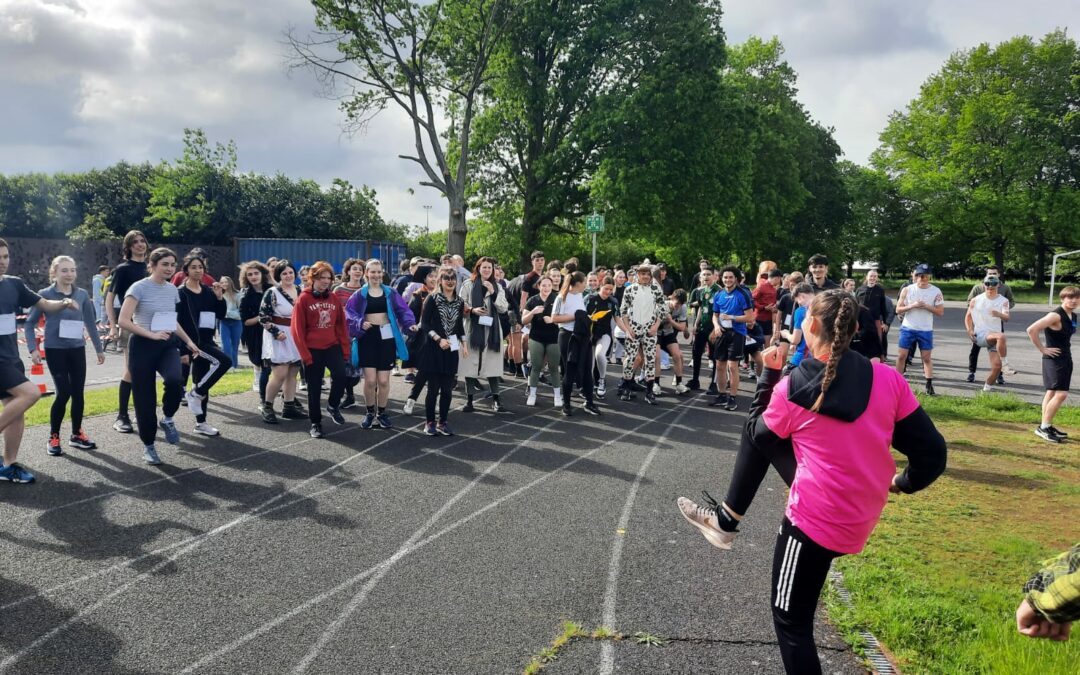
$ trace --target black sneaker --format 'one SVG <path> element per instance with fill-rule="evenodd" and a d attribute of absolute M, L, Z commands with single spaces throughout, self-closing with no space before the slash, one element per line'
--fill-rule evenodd
<path fill-rule="evenodd" d="M 1036 427 L 1034 433 L 1041 438 L 1049 442 L 1056 443 L 1062 443 L 1062 438 L 1052 433 L 1049 428 L 1045 429 L 1041 427 Z"/>
<path fill-rule="evenodd" d="M 713 396 L 719 396 L 720 394 L 718 387 L 715 382 L 710 383 L 709 388 L 708 386 L 707 394 Z"/>
<path fill-rule="evenodd" d="M 505 405 L 502 404 L 497 395 L 493 399 L 492 407 L 492 411 L 496 413 L 502 413 L 509 412 Z"/>
<path fill-rule="evenodd" d="M 1006 384 L 1005 380 L 1002 374 L 999 373 L 997 380 L 997 385 L 1002 386 Z"/>
<path fill-rule="evenodd" d="M 303 419 L 307 417 L 306 413 L 303 410 L 295 401 L 291 402 L 285 402 L 283 406 L 282 417 L 286 419 Z"/>
<path fill-rule="evenodd" d="M 469 395 L 467 398 L 466 404 L 463 407 L 462 412 L 468 413 L 472 413 L 475 409 L 473 403 L 473 396 Z"/>
<path fill-rule="evenodd" d="M 561 410 L 562 410 L 562 414 L 566 417 L 571 417 L 572 415 L 572 410 L 570 405 L 564 405 Z"/>
<path fill-rule="evenodd" d="M 1058 437 L 1063 439 L 1068 438 L 1068 433 L 1061 431 L 1052 425 L 1047 428 L 1052 434 Z"/>
<path fill-rule="evenodd" d="M 656 405 L 656 396 L 651 388 L 647 388 L 644 395 L 647 402 L 651 405 Z"/>
<path fill-rule="evenodd" d="M 728 411 L 736 411 L 738 408 L 737 398 L 730 396 L 729 395 L 727 403 L 724 405 L 724 409 Z"/>
<path fill-rule="evenodd" d="M 271 424 L 278 424 L 279 422 L 272 405 L 272 404 L 265 402 L 260 406 L 260 414 L 264 423 Z"/>
<path fill-rule="evenodd" d="M 404 378 L 404 382 L 408 384 L 414 384 L 415 382 L 415 374 L 409 373 L 410 374 L 406 374 Z"/>
<path fill-rule="evenodd" d="M 134 431 L 132 424 L 129 418 L 125 416 L 122 416 L 117 418 L 113 425 L 113 429 L 121 433 L 133 433 Z"/>
<path fill-rule="evenodd" d="M 927 395 L 934 396 L 936 395 L 932 382 L 928 381 L 927 380 L 925 388 L 925 392 Z"/>
<path fill-rule="evenodd" d="M 966 381 L 969 383 L 973 383 L 975 379 L 975 373 L 973 372 L 969 372 L 966 377 Z"/>
<path fill-rule="evenodd" d="M 320 423 L 312 423 L 309 433 L 311 438 L 318 439 L 323 438 L 323 432 Z"/>
<path fill-rule="evenodd" d="M 699 380 L 694 379 L 687 382 L 687 388 L 691 391 L 696 391 L 701 389 Z"/>
<path fill-rule="evenodd" d="M 339 407 L 341 409 L 349 409 L 355 407 L 357 404 L 354 395 L 348 393 Z"/>
<path fill-rule="evenodd" d="M 331 406 L 327 406 L 326 411 L 334 423 L 338 425 L 345 425 L 345 420 L 339 409 Z"/>
<path fill-rule="evenodd" d="M 710 401 L 708 405 L 711 407 L 724 406 L 727 404 L 729 396 L 727 393 L 718 393 L 712 401 Z"/>
<path fill-rule="evenodd" d="M 587 402 L 583 407 L 584 411 L 589 414 L 595 416 L 601 416 L 601 412 L 594 402 Z"/>

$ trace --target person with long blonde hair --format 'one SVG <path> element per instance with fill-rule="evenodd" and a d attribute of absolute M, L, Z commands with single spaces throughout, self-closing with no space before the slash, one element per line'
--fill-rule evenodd
<path fill-rule="evenodd" d="M 222 296 L 226 304 L 226 312 L 219 325 L 219 330 L 221 335 L 223 352 L 230 358 L 233 368 L 237 368 L 239 364 L 239 348 L 243 326 L 240 313 L 239 300 L 239 291 L 233 279 L 228 276 L 222 276 L 218 281 L 222 290 Z"/>

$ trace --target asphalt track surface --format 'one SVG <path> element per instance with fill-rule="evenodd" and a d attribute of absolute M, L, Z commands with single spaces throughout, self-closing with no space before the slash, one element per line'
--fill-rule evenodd
<path fill-rule="evenodd" d="M 604 624 L 628 636 L 642 631 L 669 641 L 660 647 L 621 642 L 574 641 L 546 673 L 782 673 L 769 610 L 770 559 L 786 492 L 775 473 L 768 478 L 732 552 L 715 550 L 677 514 L 675 498 L 706 488 L 721 498 L 731 471 L 750 390 L 746 384 L 739 413 L 707 408 L 705 396 L 663 397 L 655 408 L 640 400 L 621 404 L 609 393 L 602 418 L 560 416 L 545 395 L 537 408 L 526 408 L 520 379 L 504 397 L 513 414 L 452 412 L 453 438 L 428 438 L 419 429 L 420 417 L 394 416 L 394 431 L 360 430 L 361 409 L 346 410 L 346 427 L 324 420 L 328 438 L 311 441 L 304 420 L 266 426 L 259 421 L 251 392 L 212 400 L 209 421 L 223 430 L 223 438 L 208 439 L 189 433 L 194 420 L 184 408 L 177 414 L 183 437 L 178 448 L 158 442 L 165 466 L 145 466 L 137 436 L 115 434 L 109 417 L 92 418 L 86 425 L 102 449 L 45 456 L 46 428 L 28 429 L 20 460 L 39 477 L 35 485 L 0 484 L 0 671 L 32 673 L 270 672 L 515 673 L 559 633 L 562 620 L 573 620 L 590 629 Z M 826 672 L 864 673 L 857 659 L 824 623 L 817 637 Z M 394 377 L 391 409 L 399 411 L 405 385 Z"/>

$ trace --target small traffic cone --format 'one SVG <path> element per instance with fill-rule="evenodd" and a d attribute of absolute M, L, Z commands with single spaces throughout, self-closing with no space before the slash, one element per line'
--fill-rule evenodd
<path fill-rule="evenodd" d="M 47 390 L 47 381 L 44 370 L 44 366 L 41 364 L 31 364 L 30 381 L 38 387 L 39 391 L 42 396 L 51 396 L 54 392 Z"/>

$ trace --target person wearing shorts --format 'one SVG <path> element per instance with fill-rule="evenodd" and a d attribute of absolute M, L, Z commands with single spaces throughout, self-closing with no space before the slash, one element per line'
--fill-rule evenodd
<path fill-rule="evenodd" d="M 1077 323 L 1075 311 L 1080 302 L 1080 287 L 1066 286 L 1059 294 L 1061 305 L 1026 328 L 1029 338 L 1042 355 L 1042 367 L 1045 392 L 1041 408 L 1041 423 L 1034 433 L 1048 442 L 1060 443 L 1069 435 L 1055 428 L 1052 423 L 1058 411 L 1067 399 L 1073 370 L 1070 341 L 1076 330 Z M 1043 331 L 1045 338 L 1045 346 L 1040 340 L 1038 331 Z"/>
<path fill-rule="evenodd" d="M 984 384 L 983 391 L 989 392 L 1000 374 L 1007 355 L 1007 342 L 1003 330 L 1003 322 L 1009 319 L 1009 300 L 999 292 L 999 281 L 997 277 L 989 276 L 983 281 L 984 291 L 970 300 L 965 318 L 965 325 L 968 336 L 974 346 L 988 350 L 991 366 L 991 371 Z"/>
<path fill-rule="evenodd" d="M 682 383 L 684 372 L 684 362 L 678 339 L 679 333 L 684 333 L 688 336 L 688 325 L 687 292 L 683 289 L 676 289 L 668 298 L 669 312 L 658 333 L 658 355 L 665 353 L 670 357 L 674 372 L 673 386 L 677 395 L 683 395 L 689 391 L 688 387 Z M 654 393 L 658 395 L 661 393 L 659 381 L 654 384 Z"/>
<path fill-rule="evenodd" d="M 935 395 L 932 381 L 933 377 L 933 366 L 932 359 L 934 318 L 942 316 L 944 312 L 944 302 L 941 290 L 930 283 L 931 271 L 929 265 L 920 264 L 914 270 L 915 283 L 905 287 L 901 292 L 896 311 L 904 316 L 898 341 L 897 371 L 902 374 L 905 372 L 909 353 L 916 345 L 920 351 L 925 379 L 925 390 L 928 395 Z"/>
<path fill-rule="evenodd" d="M 722 406 L 731 412 L 738 408 L 737 399 L 739 379 L 739 364 L 744 354 L 747 332 L 747 325 L 753 321 L 754 311 L 752 299 L 748 293 L 738 287 L 741 271 L 733 266 L 725 266 L 720 271 L 720 279 L 723 287 L 713 296 L 713 338 L 715 342 L 713 357 L 716 364 L 718 395 L 710 404 Z"/>

